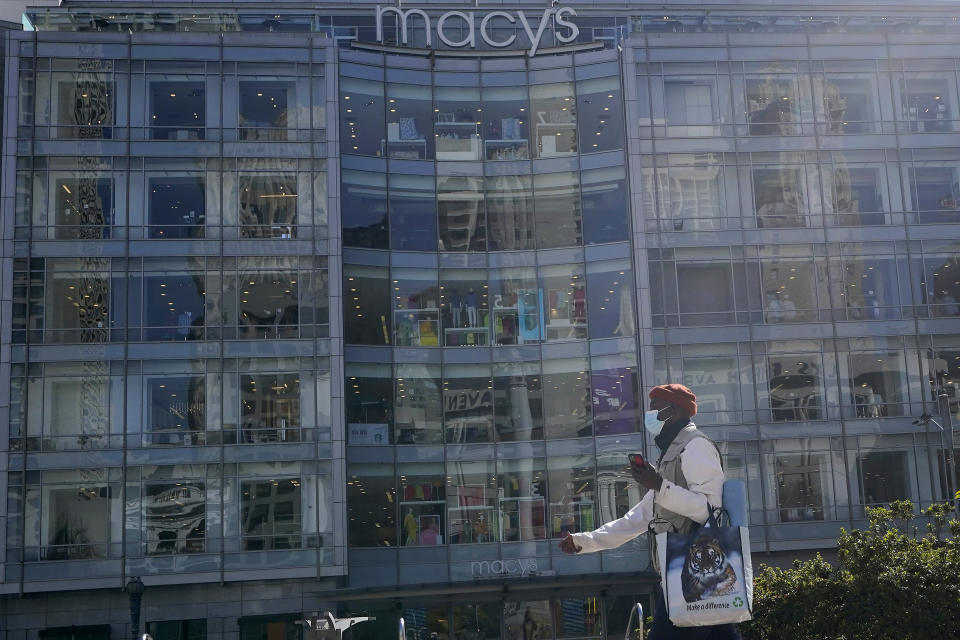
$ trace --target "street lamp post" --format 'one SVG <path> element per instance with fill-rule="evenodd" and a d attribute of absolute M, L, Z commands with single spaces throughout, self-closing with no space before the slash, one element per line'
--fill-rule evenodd
<path fill-rule="evenodd" d="M 944 429 L 948 432 L 949 452 L 945 462 L 948 468 L 948 476 L 950 480 L 950 492 L 949 499 L 954 503 L 955 507 L 960 508 L 960 499 L 955 497 L 960 488 L 957 483 L 956 470 L 956 444 L 953 423 L 953 418 L 949 402 L 949 396 L 941 385 L 938 397 L 940 404 L 941 415 L 944 419 Z"/>
<path fill-rule="evenodd" d="M 925 424 L 932 422 L 942 431 L 947 431 L 949 449 L 944 457 L 947 478 L 949 483 L 949 494 L 948 499 L 954 504 L 955 508 L 960 509 L 960 498 L 955 497 L 960 489 L 957 484 L 956 465 L 956 437 L 954 432 L 953 419 L 950 404 L 950 396 L 947 392 L 946 385 L 954 383 L 945 381 L 949 374 L 949 368 L 946 360 L 929 349 L 928 354 L 928 364 L 930 368 L 930 381 L 932 390 L 936 397 L 941 417 L 945 425 L 940 425 L 927 414 L 922 416 L 913 424 Z"/>
<path fill-rule="evenodd" d="M 134 576 L 127 582 L 126 589 L 129 595 L 130 607 L 131 631 L 131 640 L 140 640 L 140 617 L 141 601 L 144 590 L 144 584 L 139 576 Z"/>

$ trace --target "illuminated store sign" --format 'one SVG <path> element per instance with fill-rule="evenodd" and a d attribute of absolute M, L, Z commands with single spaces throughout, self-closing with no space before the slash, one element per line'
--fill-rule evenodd
<path fill-rule="evenodd" d="M 551 27 L 557 41 L 564 44 L 574 42 L 579 34 L 579 28 L 567 18 L 576 16 L 576 11 L 571 7 L 545 8 L 539 22 L 531 24 L 524 12 L 495 11 L 484 14 L 477 28 L 475 11 L 451 11 L 441 14 L 436 22 L 436 33 L 441 42 L 450 48 L 476 48 L 477 31 L 483 43 L 495 48 L 505 48 L 513 46 L 518 36 L 514 34 L 502 40 L 497 40 L 489 31 L 491 19 L 501 18 L 512 24 L 521 23 L 528 40 L 530 58 L 535 55 L 547 28 Z M 401 44 L 407 45 L 409 23 L 416 17 L 424 22 L 426 47 L 431 47 L 433 26 L 430 16 L 422 9 L 403 9 L 390 6 L 384 7 L 376 6 L 377 42 L 384 43 L 383 18 L 390 13 L 397 17 Z M 453 25 L 460 40 L 451 40 L 445 30 Z"/>

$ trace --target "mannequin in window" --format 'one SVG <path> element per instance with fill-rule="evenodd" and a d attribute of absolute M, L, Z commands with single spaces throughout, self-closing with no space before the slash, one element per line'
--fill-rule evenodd
<path fill-rule="evenodd" d="M 457 289 L 452 289 L 450 294 L 449 303 L 452 319 L 452 326 L 455 328 L 459 328 L 462 324 L 462 320 L 461 316 L 463 307 L 463 301 Z"/>
<path fill-rule="evenodd" d="M 403 527 L 406 533 L 405 545 L 409 546 L 417 544 L 417 522 L 412 508 L 408 508 L 407 513 L 404 518 L 403 523 Z"/>
<path fill-rule="evenodd" d="M 479 299 L 477 294 L 472 287 L 470 288 L 465 298 L 466 309 L 467 311 L 468 326 L 473 327 L 478 326 L 478 317 L 477 312 L 479 304 Z"/>

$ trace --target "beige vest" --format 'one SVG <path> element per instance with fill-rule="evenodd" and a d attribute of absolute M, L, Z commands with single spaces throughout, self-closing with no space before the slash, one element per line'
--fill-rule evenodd
<path fill-rule="evenodd" d="M 682 471 L 681 454 L 688 444 L 696 438 L 709 438 L 697 429 L 695 425 L 691 422 L 678 433 L 660 458 L 657 470 L 665 481 L 669 481 L 682 488 L 687 489 L 688 485 Z M 653 516 L 649 526 L 651 533 L 649 537 L 649 544 L 652 564 L 655 570 L 659 571 L 655 534 L 669 532 L 687 533 L 700 524 L 684 516 L 676 513 L 662 507 L 656 503 L 656 495 L 654 495 Z"/>

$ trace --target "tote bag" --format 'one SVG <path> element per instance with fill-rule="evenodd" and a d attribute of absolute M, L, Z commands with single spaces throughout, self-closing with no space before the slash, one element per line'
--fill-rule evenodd
<path fill-rule="evenodd" d="M 670 620 L 677 627 L 707 626 L 748 621 L 752 618 L 753 590 L 753 576 L 750 552 L 749 529 L 745 526 L 720 526 L 712 508 L 707 523 L 689 533 L 661 533 L 657 535 L 657 549 L 664 597 Z"/>

